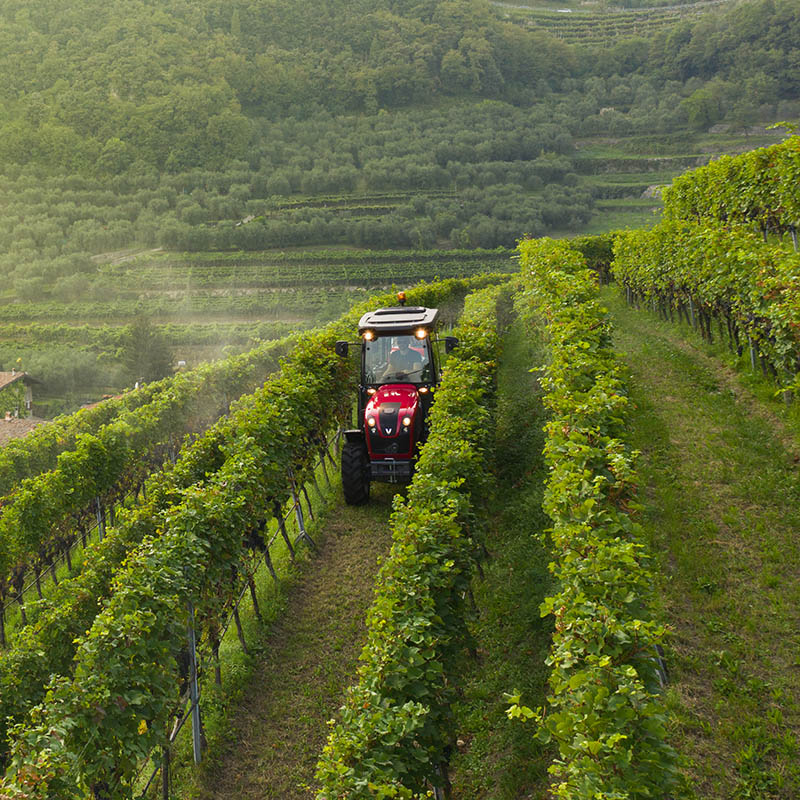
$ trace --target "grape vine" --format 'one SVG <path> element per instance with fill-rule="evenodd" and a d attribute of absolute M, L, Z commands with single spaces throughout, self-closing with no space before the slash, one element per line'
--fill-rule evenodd
<path fill-rule="evenodd" d="M 461 343 L 449 359 L 431 416 L 431 433 L 422 450 L 407 500 L 398 503 L 391 519 L 394 544 L 378 578 L 375 601 L 367 617 L 367 643 L 362 653 L 358 684 L 350 688 L 338 722 L 333 726 L 316 775 L 322 785 L 319 799 L 368 796 L 406 798 L 425 796 L 427 786 L 446 784 L 446 754 L 455 737 L 450 707 L 456 700 L 458 680 L 456 662 L 469 639 L 465 596 L 479 551 L 481 512 L 491 481 L 485 464 L 491 447 L 491 409 L 499 344 L 497 314 L 500 286 L 469 296 L 458 333 Z"/>
<path fill-rule="evenodd" d="M 132 515 L 129 519 L 145 537 L 129 554 L 122 568 L 97 569 L 97 583 L 110 579 L 110 598 L 84 634 L 73 627 L 82 613 L 75 613 L 68 622 L 49 615 L 51 633 L 63 628 L 59 654 L 76 647 L 73 662 L 51 680 L 46 699 L 12 729 L 11 764 L 3 790 L 13 796 L 66 798 L 88 792 L 129 797 L 131 776 L 138 758 L 164 740 L 164 723 L 176 707 L 176 660 L 188 600 L 211 621 L 233 591 L 229 570 L 239 568 L 246 548 L 242 544 L 291 490 L 289 471 L 301 482 L 319 442 L 317 437 L 347 410 L 351 393 L 346 368 L 333 354 L 332 342 L 353 330 L 363 308 L 356 308 L 343 319 L 301 342 L 290 361 L 261 390 L 238 403 L 229 422 L 175 468 L 185 479 L 164 487 L 159 500 L 162 510 L 154 517 Z M 496 277 L 468 281 L 449 280 L 408 293 L 410 302 L 440 304 Z M 125 550 L 110 534 L 107 549 Z M 33 687 L 32 704 L 40 701 L 42 689 Z M 0 681 L 13 681 L 10 671 L 0 670 Z M 28 646 L 29 659 L 47 659 L 47 653 L 32 654 Z M 99 589 L 89 606 L 109 592 Z M 24 702 L 17 702 L 16 714 L 25 714 Z M 86 607 L 81 598 L 75 598 L 73 608 Z"/>
<path fill-rule="evenodd" d="M 545 489 L 544 509 L 554 523 L 550 535 L 554 558 L 551 568 L 558 581 L 559 591 L 545 600 L 541 612 L 555 617 L 555 630 L 548 664 L 552 667 L 548 710 L 531 710 L 515 696 L 508 716 L 536 720 L 539 740 L 557 743 L 560 758 L 551 766 L 553 797 L 589 800 L 599 797 L 671 796 L 679 781 L 675 753 L 666 742 L 667 713 L 659 694 L 659 667 L 657 649 L 666 631 L 649 613 L 652 585 L 640 529 L 633 516 L 637 484 L 633 455 L 623 440 L 627 394 L 613 353 L 607 311 L 599 305 L 596 275 L 566 242 L 525 240 L 520 244 L 523 290 L 517 304 L 534 329 L 546 328 L 552 360 L 543 373 L 544 402 L 551 415 L 546 427 L 545 456 L 550 472 Z"/>

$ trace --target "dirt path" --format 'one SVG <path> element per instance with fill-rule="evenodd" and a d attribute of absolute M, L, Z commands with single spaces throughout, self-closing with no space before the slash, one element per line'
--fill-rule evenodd
<path fill-rule="evenodd" d="M 378 486 L 368 507 L 335 509 L 325 526 L 325 538 L 319 553 L 306 567 L 303 577 L 289 593 L 287 607 L 269 637 L 267 649 L 239 708 L 235 711 L 228 745 L 212 765 L 206 768 L 202 788 L 191 795 L 202 800 L 292 799 L 313 797 L 313 778 L 318 758 L 327 736 L 327 720 L 333 717 L 342 702 L 344 687 L 353 682 L 358 658 L 365 634 L 364 617 L 371 600 L 378 559 L 389 551 L 390 537 L 387 523 L 391 500 L 390 487 Z"/>
<path fill-rule="evenodd" d="M 731 370 L 703 352 L 702 347 L 684 339 L 678 327 L 631 309 L 609 293 L 616 330 L 616 344 L 631 372 L 632 399 L 636 406 L 631 423 L 631 443 L 642 452 L 640 467 L 644 509 L 642 520 L 661 570 L 659 592 L 665 617 L 674 630 L 668 655 L 671 678 L 668 698 L 678 720 L 673 742 L 688 761 L 685 770 L 700 798 L 797 798 L 800 794 L 798 747 L 800 740 L 800 546 L 800 474 L 796 458 L 797 445 L 772 411 L 743 387 Z"/>

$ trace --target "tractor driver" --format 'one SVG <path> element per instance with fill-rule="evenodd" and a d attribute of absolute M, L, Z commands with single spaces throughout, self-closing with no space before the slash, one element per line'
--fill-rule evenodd
<path fill-rule="evenodd" d="M 397 348 L 390 353 L 388 365 L 384 375 L 384 379 L 399 379 L 413 375 L 418 378 L 427 359 L 425 354 L 410 348 L 411 336 L 400 336 L 396 338 Z"/>

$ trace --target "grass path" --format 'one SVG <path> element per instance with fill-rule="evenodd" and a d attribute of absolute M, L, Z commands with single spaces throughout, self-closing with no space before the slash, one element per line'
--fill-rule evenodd
<path fill-rule="evenodd" d="M 509 800 L 546 797 L 547 768 L 555 754 L 535 741 L 532 726 L 509 720 L 505 714 L 507 692 L 522 691 L 525 703 L 534 707 L 544 704 L 549 670 L 544 663 L 551 641 L 551 621 L 540 617 L 539 606 L 553 585 L 546 565 L 550 558 L 536 537 L 549 523 L 541 508 L 544 477 L 541 392 L 535 374 L 529 370 L 541 363 L 542 352 L 518 320 L 506 335 L 498 378 L 499 392 L 496 418 L 498 486 L 487 543 L 492 557 L 484 567 L 485 578 L 474 580 L 474 591 L 480 615 L 473 629 L 479 660 L 464 660 L 465 699 L 457 710 L 459 730 L 458 749 L 451 764 L 454 800 Z"/>
<path fill-rule="evenodd" d="M 795 443 L 775 412 L 744 388 L 731 369 L 711 357 L 692 333 L 625 306 L 611 288 L 606 297 L 614 317 L 617 344 L 630 371 L 634 411 L 630 434 L 631 445 L 642 451 L 640 466 L 644 525 L 662 574 L 659 589 L 664 616 L 674 630 L 668 654 L 671 677 L 668 699 L 678 719 L 673 742 L 688 759 L 686 770 L 697 796 L 705 800 L 747 798 L 795 798 L 800 796 L 800 553 L 800 476 Z"/>
<path fill-rule="evenodd" d="M 260 661 L 232 721 L 225 750 L 203 768 L 200 783 L 190 795 L 199 800 L 292 798 L 312 798 L 316 763 L 327 736 L 327 720 L 334 716 L 343 700 L 344 687 L 353 682 L 357 660 L 365 636 L 364 617 L 371 600 L 378 558 L 388 553 L 390 542 L 388 520 L 392 493 L 388 486 L 377 486 L 368 507 L 338 507 L 329 513 L 319 553 L 308 561 L 301 575 L 289 591 L 284 611 L 268 635 Z"/>

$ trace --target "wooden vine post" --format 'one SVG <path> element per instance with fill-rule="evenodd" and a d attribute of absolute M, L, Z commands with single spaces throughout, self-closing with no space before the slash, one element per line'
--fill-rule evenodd
<path fill-rule="evenodd" d="M 202 755 L 202 734 L 199 703 L 199 693 L 197 659 L 194 610 L 193 605 L 190 600 L 188 604 L 189 618 L 188 635 L 190 666 L 190 673 L 189 677 L 192 730 L 193 754 L 195 764 L 200 764 Z"/>

